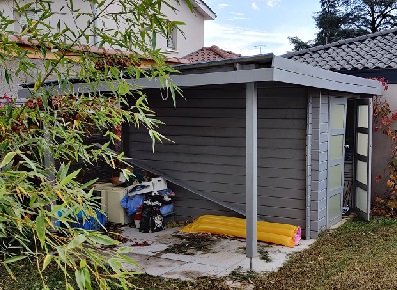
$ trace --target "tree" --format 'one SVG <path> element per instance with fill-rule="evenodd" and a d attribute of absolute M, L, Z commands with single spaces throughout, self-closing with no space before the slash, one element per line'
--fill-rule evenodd
<path fill-rule="evenodd" d="M 11 34 L 17 21 L 9 19 L 5 12 L 0 14 L 0 61 L 6 83 L 11 86 L 16 79 L 30 79 L 34 83 L 26 103 L 20 104 L 15 96 L 4 95 L 0 101 L 0 260 L 12 276 L 10 264 L 23 259 L 34 260 L 41 275 L 47 267 L 57 267 L 64 272 L 66 288 L 73 289 L 71 282 L 73 278 L 80 289 L 91 289 L 93 282 L 99 289 L 108 289 L 111 280 L 126 289 L 130 286 L 127 278 L 133 274 L 124 268 L 125 263 L 136 263 L 127 255 L 129 248 L 121 248 L 116 251 L 107 248 L 98 251 L 99 245 L 114 245 L 118 242 L 103 233 L 73 227 L 78 215 L 82 215 L 82 219 L 99 221 L 97 217 L 99 207 L 91 186 L 95 180 L 82 184 L 76 179 L 82 173 L 80 169 L 72 170 L 70 165 L 78 161 L 88 166 L 100 160 L 112 167 L 124 162 L 123 156 L 106 149 L 121 138 L 114 129 L 126 123 L 146 127 L 153 141 L 163 138 L 156 130 L 160 123 L 149 108 L 145 95 L 140 88 L 126 79 L 150 78 L 157 77 L 174 96 L 179 90 L 170 82 L 168 74 L 174 70 L 166 64 L 164 55 L 155 46 L 156 35 L 165 36 L 181 23 L 169 21 L 162 12 L 163 5 L 175 9 L 167 0 L 142 1 L 128 0 L 106 1 L 92 0 L 95 9 L 86 9 L 70 0 L 52 2 L 42 1 L 26 2 L 14 1 L 15 13 L 27 22 L 17 40 Z M 99 148 L 87 142 L 94 129 L 109 137 L 109 142 Z M 116 50 L 107 50 L 112 53 L 99 54 L 86 46 L 93 35 L 98 46 Z M 80 93 L 73 89 L 73 83 L 76 78 L 80 81 L 84 81 L 89 89 L 86 93 Z M 150 59 L 153 65 L 146 69 L 140 66 L 142 59 Z M 110 87 L 108 92 L 100 91 L 98 85 Z M 55 87 L 46 82 L 55 78 L 57 82 Z M 51 7 L 61 2 L 58 11 Z M 122 171 L 128 177 L 131 173 L 126 170 Z M 60 12 L 68 15 L 60 18 Z M 36 15 L 36 19 L 31 18 L 32 13 Z M 58 19 L 55 24 L 49 20 Z M 43 287 L 47 288 L 43 278 Z"/>
<path fill-rule="evenodd" d="M 391 28 L 396 27 L 397 23 L 397 0 L 320 0 L 321 10 L 314 17 L 316 26 L 319 30 L 314 41 L 306 43 L 311 46 L 323 45 L 344 39 L 351 38 Z M 294 46 L 294 51 L 298 50 L 302 47 L 299 42 L 291 42 L 294 37 L 289 40 Z"/>
<path fill-rule="evenodd" d="M 343 39 L 354 37 L 365 34 L 367 31 L 357 28 L 353 28 L 349 27 L 348 23 L 352 22 L 349 15 L 344 12 L 342 8 L 342 4 L 340 0 L 320 0 L 322 10 L 314 17 L 317 27 L 319 31 L 314 42 L 314 45 L 323 45 Z"/>
<path fill-rule="evenodd" d="M 298 37 L 294 36 L 296 37 L 288 37 L 289 42 L 294 46 L 293 51 L 297 51 L 305 49 L 307 49 L 313 46 L 311 43 L 311 41 L 306 42 L 302 40 Z"/>
<path fill-rule="evenodd" d="M 375 32 L 396 27 L 397 23 L 397 0 L 342 0 L 342 6 L 345 10 L 346 18 L 346 26 L 354 29 L 358 29 L 368 33 L 375 33 Z"/>

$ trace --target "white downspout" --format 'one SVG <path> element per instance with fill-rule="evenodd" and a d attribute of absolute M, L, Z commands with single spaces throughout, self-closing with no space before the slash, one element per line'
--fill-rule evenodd
<path fill-rule="evenodd" d="M 93 24 L 93 28 L 92 33 L 93 31 L 93 41 L 92 45 L 95 46 L 97 46 L 97 37 L 96 33 L 97 25 L 97 3 L 94 1 L 93 0 L 92 6 Z"/>

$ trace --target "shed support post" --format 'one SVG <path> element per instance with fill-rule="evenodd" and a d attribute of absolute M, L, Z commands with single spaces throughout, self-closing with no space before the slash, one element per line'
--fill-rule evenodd
<path fill-rule="evenodd" d="M 246 255 L 250 260 L 250 267 L 252 271 L 252 258 L 257 257 L 257 87 L 256 83 L 247 83 L 246 86 Z"/>

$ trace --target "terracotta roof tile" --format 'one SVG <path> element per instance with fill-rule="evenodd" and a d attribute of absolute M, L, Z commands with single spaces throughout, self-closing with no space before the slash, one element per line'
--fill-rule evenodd
<path fill-rule="evenodd" d="M 94 46 L 84 45 L 79 46 L 73 46 L 68 54 L 75 52 L 81 51 L 85 51 L 95 53 L 99 55 L 126 55 L 137 54 L 134 52 L 129 52 L 118 49 L 113 49 L 99 48 Z M 38 46 L 40 44 L 37 40 L 24 38 L 18 35 L 8 35 L 8 41 L 17 43 L 18 44 L 27 46 L 32 47 Z M 168 64 L 186 64 L 191 62 L 188 59 L 172 57 L 167 59 Z M 50 49 L 52 45 L 46 43 L 48 49 Z"/>
<path fill-rule="evenodd" d="M 212 47 L 204 47 L 183 57 L 183 59 L 187 59 L 191 62 L 202 62 L 218 60 L 226 59 L 242 57 L 241 56 L 240 54 L 232 53 L 234 52 L 224 50 L 215 45 L 210 46 Z"/>

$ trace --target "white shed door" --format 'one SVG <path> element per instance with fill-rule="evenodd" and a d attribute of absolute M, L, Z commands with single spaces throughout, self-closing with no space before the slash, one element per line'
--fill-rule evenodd
<path fill-rule="evenodd" d="M 342 217 L 342 210 L 344 170 L 344 157 L 345 153 L 344 151 L 346 120 L 347 102 L 347 98 L 330 98 L 329 115 L 329 129 L 328 164 L 327 205 L 327 227 L 330 227 L 340 221 Z"/>
<path fill-rule="evenodd" d="M 356 137 L 355 160 L 355 178 L 354 182 L 355 190 L 355 207 L 358 212 L 365 220 L 369 221 L 370 217 L 371 193 L 371 168 L 372 146 L 372 114 L 373 110 L 372 105 L 372 99 L 363 99 L 357 101 L 356 110 Z"/>

